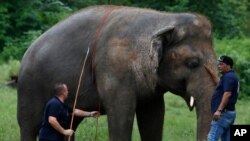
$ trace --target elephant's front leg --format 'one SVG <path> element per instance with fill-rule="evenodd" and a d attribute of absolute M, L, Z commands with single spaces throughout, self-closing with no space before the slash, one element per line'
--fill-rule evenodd
<path fill-rule="evenodd" d="M 108 118 L 109 134 L 110 141 L 131 141 L 132 131 L 134 118 L 136 106 L 136 96 L 134 93 L 124 90 L 120 89 L 120 91 L 116 93 L 112 93 L 106 94 L 110 96 L 111 96 L 105 105 L 106 105 L 107 115 Z"/>
<path fill-rule="evenodd" d="M 152 101 L 144 102 L 139 102 L 136 112 L 137 116 L 138 127 L 140 132 L 141 137 L 141 141 L 161 141 L 162 139 L 162 133 L 163 129 L 164 117 L 165 108 L 163 96 L 159 96 L 159 97 L 152 99 L 150 100 Z"/>

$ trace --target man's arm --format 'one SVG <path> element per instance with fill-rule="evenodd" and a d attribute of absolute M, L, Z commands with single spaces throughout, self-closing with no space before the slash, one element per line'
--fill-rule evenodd
<path fill-rule="evenodd" d="M 86 117 L 97 117 L 101 114 L 97 111 L 93 111 L 89 112 L 78 109 L 75 109 L 74 114 L 75 116 Z"/>
<path fill-rule="evenodd" d="M 213 118 L 213 119 L 218 120 L 220 117 L 222 111 L 226 106 L 228 103 L 229 99 L 231 95 L 231 92 L 224 92 L 222 99 L 218 108 L 216 112 L 214 113 Z"/>
<path fill-rule="evenodd" d="M 56 117 L 51 116 L 47 117 L 49 118 L 48 121 L 54 129 L 61 133 L 62 134 L 66 136 L 71 136 L 72 135 L 74 131 L 70 129 L 64 129 L 59 123 L 56 118 Z"/>
<path fill-rule="evenodd" d="M 224 92 L 222 100 L 217 110 L 223 110 L 226 106 L 228 103 L 229 99 L 231 96 L 231 92 Z"/>

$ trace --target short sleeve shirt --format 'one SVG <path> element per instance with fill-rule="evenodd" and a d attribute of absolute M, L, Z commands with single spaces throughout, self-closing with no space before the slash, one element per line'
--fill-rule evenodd
<path fill-rule="evenodd" d="M 222 75 L 218 84 L 212 97 L 211 105 L 211 109 L 212 113 L 215 113 L 217 110 L 219 106 L 223 96 L 224 92 L 231 92 L 231 96 L 228 103 L 225 108 L 226 109 L 230 110 L 234 110 L 235 109 L 235 105 L 237 101 L 238 94 L 239 88 L 239 81 L 237 76 L 233 70 L 227 72 Z"/>
<path fill-rule="evenodd" d="M 56 118 L 60 125 L 64 128 L 68 128 L 68 117 L 70 112 L 72 112 L 72 110 L 68 108 L 68 106 L 60 101 L 57 97 L 53 97 L 52 99 L 48 101 L 45 108 L 43 120 L 42 127 L 40 130 L 39 134 L 39 138 L 42 139 L 57 141 L 62 141 L 64 137 L 64 136 L 53 128 L 48 121 L 48 117 L 51 116 L 56 117 Z"/>

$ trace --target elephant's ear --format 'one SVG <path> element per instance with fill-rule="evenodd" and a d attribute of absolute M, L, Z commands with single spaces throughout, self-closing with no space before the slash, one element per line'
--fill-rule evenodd
<path fill-rule="evenodd" d="M 154 33 L 153 34 L 152 38 L 156 38 L 162 36 L 163 36 L 173 31 L 175 27 L 173 26 L 167 26 L 165 27 L 161 29 L 160 29 Z"/>
<path fill-rule="evenodd" d="M 162 58 L 163 50 L 163 46 L 167 46 L 173 42 L 174 38 L 174 31 L 175 27 L 173 26 L 167 26 L 163 28 L 158 30 L 154 33 L 153 34 L 151 40 L 151 47 L 150 51 L 151 57 L 156 59 L 157 57 L 158 62 L 158 64 L 161 58 Z"/>

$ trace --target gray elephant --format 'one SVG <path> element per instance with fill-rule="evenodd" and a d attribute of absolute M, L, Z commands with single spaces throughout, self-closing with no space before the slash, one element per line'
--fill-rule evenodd
<path fill-rule="evenodd" d="M 18 89 L 18 122 L 20 126 L 21 141 L 35 141 L 37 136 L 42 119 L 43 110 L 46 103 L 53 95 L 53 85 L 58 82 L 63 82 L 67 84 L 69 88 L 69 97 L 66 102 L 72 107 L 84 58 L 86 57 L 87 61 L 85 66 L 76 107 L 85 110 L 100 110 L 101 114 L 107 114 L 109 134 L 110 141 L 130 141 L 135 114 L 136 116 L 139 130 L 142 141 L 162 141 L 162 136 L 164 113 L 164 93 L 169 91 L 182 97 L 186 102 L 191 111 L 195 105 L 197 116 L 197 140 L 202 141 L 206 138 L 209 128 L 209 124 L 211 119 L 210 112 L 210 101 L 212 92 L 214 88 L 214 84 L 210 76 L 202 65 L 209 61 L 215 64 L 215 53 L 212 47 L 211 27 L 210 23 L 205 17 L 198 14 L 182 13 L 181 14 L 160 12 L 153 10 L 130 7 L 114 6 L 95 6 L 86 8 L 62 21 L 54 26 L 38 38 L 29 48 L 26 52 L 22 60 L 19 74 Z M 76 119 L 73 127 L 75 130 L 82 119 Z M 89 48 L 90 54 L 86 55 Z"/>

